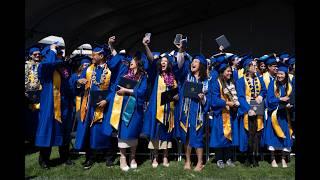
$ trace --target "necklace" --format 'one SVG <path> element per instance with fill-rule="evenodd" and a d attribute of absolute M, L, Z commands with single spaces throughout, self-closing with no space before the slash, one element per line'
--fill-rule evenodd
<path fill-rule="evenodd" d="M 108 68 L 106 64 L 104 64 L 103 67 L 103 71 L 100 77 L 100 81 L 98 82 L 97 83 L 96 76 L 96 72 L 94 68 L 92 75 L 92 80 L 93 84 L 94 84 L 98 86 L 102 84 L 103 84 L 107 74 L 108 74 Z"/>

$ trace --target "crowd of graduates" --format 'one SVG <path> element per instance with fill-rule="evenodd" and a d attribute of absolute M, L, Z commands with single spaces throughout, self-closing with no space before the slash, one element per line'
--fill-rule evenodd
<path fill-rule="evenodd" d="M 199 54 L 189 54 L 185 43 L 176 43 L 176 50 L 165 52 L 152 51 L 150 38 L 144 37 L 142 41 L 145 51 L 137 51 L 131 56 L 128 52 L 115 50 L 115 36 L 109 38 L 105 44 L 93 47 L 91 55 L 81 57 L 79 66 L 72 70 L 61 49 L 56 42 L 41 49 L 35 47 L 29 48 L 29 57 L 25 64 L 25 83 L 27 136 L 32 137 L 36 147 L 40 148 L 39 163 L 42 168 L 50 169 L 51 146 L 59 146 L 60 159 L 68 165 L 73 165 L 70 155 L 71 131 L 76 131 L 74 147 L 77 151 L 85 151 L 86 160 L 82 163 L 85 170 L 91 168 L 95 162 L 95 152 L 100 151 L 106 154 L 107 165 L 112 165 L 112 158 L 109 152 L 120 151 L 120 169 L 124 171 L 137 168 L 136 153 L 139 137 L 142 135 L 150 141 L 147 147 L 153 154 L 151 166 L 156 169 L 159 161 L 158 152 L 162 151 L 162 166 L 169 167 L 168 153 L 174 139 L 179 139 L 184 146 L 185 159 L 184 170 L 192 169 L 191 152 L 195 148 L 197 160 L 194 170 L 201 171 L 204 167 L 203 155 L 205 144 L 205 124 L 210 124 L 208 146 L 214 149 L 217 167 L 235 166 L 232 150 L 236 148 L 246 156 L 245 164 L 252 167 L 259 166 L 258 162 L 262 147 L 270 150 L 272 167 L 278 167 L 275 151 L 281 151 L 281 167 L 287 167 L 288 155 L 291 152 L 294 138 L 295 106 L 294 100 L 295 82 L 295 55 L 270 53 L 257 58 L 249 54 L 239 55 L 227 52 L 220 46 L 220 52 L 209 57 Z M 118 147 L 112 146 L 111 139 L 116 133 Z M 201 87 L 195 96 L 189 96 L 197 87 Z M 163 93 L 167 93 L 173 97 L 163 98 Z M 258 111 L 263 107 L 263 113 Z M 130 148 L 130 153 L 125 152 Z M 96 101 L 97 96 L 101 97 Z"/>

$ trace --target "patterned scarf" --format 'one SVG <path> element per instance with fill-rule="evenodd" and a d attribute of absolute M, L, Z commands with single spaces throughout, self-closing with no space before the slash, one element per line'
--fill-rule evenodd
<path fill-rule="evenodd" d="M 226 83 L 226 87 L 223 89 L 223 93 L 229 98 L 229 100 L 233 101 L 234 103 L 238 105 L 240 104 L 238 100 L 237 93 L 235 87 L 235 86 L 231 81 L 230 83 Z"/>

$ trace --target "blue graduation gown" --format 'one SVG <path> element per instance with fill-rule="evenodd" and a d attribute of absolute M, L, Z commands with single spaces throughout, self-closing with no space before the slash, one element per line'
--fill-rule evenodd
<path fill-rule="evenodd" d="M 277 149 L 287 148 L 289 149 L 292 147 L 293 141 L 291 136 L 290 135 L 289 126 L 286 111 L 284 110 L 278 110 L 277 112 L 277 116 L 278 122 L 280 126 L 286 137 L 286 138 L 283 139 L 277 136 L 272 126 L 271 113 L 279 106 L 280 100 L 280 99 L 275 96 L 274 89 L 274 81 L 271 81 L 267 92 L 268 111 L 269 117 L 268 115 L 267 125 L 265 129 L 266 133 L 265 134 L 265 144 L 268 146 L 272 146 Z M 285 88 L 282 84 L 282 86 L 280 86 L 281 97 L 285 97 Z M 294 92 L 294 87 L 293 90 Z"/>
<path fill-rule="evenodd" d="M 210 147 L 217 148 L 227 147 L 234 146 L 238 146 L 239 144 L 239 128 L 237 114 L 235 113 L 231 113 L 230 111 L 230 119 L 232 136 L 232 141 L 231 141 L 224 136 L 223 126 L 222 111 L 226 106 L 226 101 L 222 99 L 221 100 L 220 87 L 218 80 L 218 79 L 213 80 L 213 78 L 210 83 L 211 97 L 211 106 L 213 110 L 214 114 L 214 117 L 212 121 L 211 119 L 211 130 L 210 143 Z"/>
<path fill-rule="evenodd" d="M 154 140 L 171 141 L 173 132 L 172 130 L 170 134 L 164 124 L 160 123 L 156 118 L 157 108 L 157 92 L 159 75 L 158 75 L 155 80 L 151 96 L 146 112 L 145 111 L 144 117 L 142 133 L 152 140 Z M 170 106 L 169 102 L 167 105 L 168 107 L 166 111 L 166 115 L 164 116 L 168 117 Z"/>
<path fill-rule="evenodd" d="M 180 122 L 186 122 L 187 117 L 184 112 L 183 114 L 184 99 L 183 95 L 184 83 L 185 82 L 188 75 L 189 73 L 192 77 L 191 73 L 190 66 L 191 61 L 185 61 L 182 68 L 180 69 L 175 69 L 178 67 L 174 67 L 174 72 L 179 72 L 175 74 L 175 75 L 179 82 L 180 88 L 181 86 L 179 93 L 179 104 L 177 110 L 179 111 L 178 116 L 178 122 L 176 127 L 179 127 L 179 135 L 183 143 L 186 144 L 187 137 L 189 134 L 189 146 L 193 147 L 194 148 L 203 148 L 204 146 L 203 138 L 205 131 L 205 126 L 206 122 L 205 115 L 208 110 L 210 102 L 210 95 L 209 97 L 206 93 L 206 100 L 205 104 L 203 104 L 197 101 L 198 100 L 191 99 L 189 116 L 189 123 L 187 124 L 188 128 L 187 129 L 187 134 L 182 127 L 181 128 Z M 199 103 L 203 111 L 203 124 L 197 131 L 196 128 L 196 124 L 199 105 Z M 207 78 L 204 82 L 209 84 Z"/>
<path fill-rule="evenodd" d="M 238 97 L 240 105 L 238 109 L 238 117 L 240 122 L 239 131 L 239 143 L 240 151 L 245 152 L 243 151 L 247 151 L 248 147 L 248 141 L 249 135 L 248 131 L 244 128 L 244 122 L 243 117 L 244 119 L 244 115 L 246 112 L 247 114 L 250 109 L 250 105 L 246 100 L 246 93 L 245 95 L 246 90 L 245 87 L 246 89 L 244 78 L 244 76 L 237 81 L 236 90 L 237 88 Z M 259 80 L 261 84 L 261 90 L 259 95 L 263 97 L 264 100 L 266 97 L 266 87 L 262 77 L 259 77 Z M 264 137 L 264 132 L 262 132 L 261 135 L 260 147 L 261 146 L 263 146 L 264 142 L 263 143 Z M 264 116 L 264 128 L 266 127 L 265 118 Z M 261 131 L 265 131 L 264 130 L 263 128 Z"/>
<path fill-rule="evenodd" d="M 108 108 L 108 103 L 104 109 L 103 117 L 102 122 L 94 122 L 91 128 L 90 125 L 94 116 L 95 107 L 91 106 L 89 101 L 88 103 L 88 109 L 87 114 L 84 121 L 79 120 L 77 125 L 77 129 L 75 143 L 75 149 L 80 150 L 78 149 L 83 149 L 85 146 L 86 141 L 85 141 L 87 136 L 89 136 L 90 145 L 89 143 L 89 145 L 91 149 L 102 149 L 109 148 L 111 145 L 111 134 L 109 135 L 105 135 L 102 130 L 103 128 L 103 122 L 105 121 L 106 115 L 106 111 Z M 102 67 L 98 66 L 95 70 L 96 74 L 97 82 L 99 82 L 103 71 Z M 98 86 L 92 83 L 90 91 L 94 91 L 101 90 L 99 86 Z M 85 78 L 88 67 L 84 69 L 82 73 L 80 78 Z M 109 103 L 110 89 L 110 85 L 109 85 L 107 98 L 106 99 Z M 90 101 L 90 97 L 89 100 Z"/>
<path fill-rule="evenodd" d="M 140 83 L 138 86 L 134 88 L 133 95 L 134 96 L 136 100 L 135 109 L 132 115 L 130 122 L 127 126 L 122 119 L 121 119 L 124 108 L 129 98 L 129 96 L 124 96 L 122 106 L 122 110 L 120 116 L 120 120 L 118 128 L 118 138 L 121 139 L 126 140 L 130 140 L 139 138 L 143 123 L 143 114 L 144 116 L 143 105 L 144 105 L 147 86 L 147 79 L 146 75 L 142 75 L 141 80 L 140 78 Z M 124 76 L 128 71 L 129 70 L 127 66 L 122 66 L 119 73 L 120 73 L 117 79 L 115 84 L 112 88 L 109 101 L 109 105 L 106 117 L 106 121 L 103 124 L 103 133 L 108 135 L 112 133 L 112 126 L 110 125 L 110 121 L 112 113 L 113 104 L 117 89 L 117 85 L 120 80 L 120 78 Z"/>
<path fill-rule="evenodd" d="M 39 68 L 39 77 L 42 87 L 40 98 L 40 108 L 38 128 L 37 129 L 35 145 L 40 147 L 44 147 L 59 146 L 69 143 L 70 139 L 70 133 L 72 126 L 71 115 L 72 111 L 71 100 L 71 92 L 68 80 L 61 76 L 61 86 L 60 90 L 61 96 L 61 117 L 62 123 L 60 123 L 54 119 L 53 96 L 53 73 L 57 66 L 62 64 L 61 60 L 57 59 L 56 55 L 54 51 L 50 51 L 46 56 L 44 60 L 40 63 Z"/>

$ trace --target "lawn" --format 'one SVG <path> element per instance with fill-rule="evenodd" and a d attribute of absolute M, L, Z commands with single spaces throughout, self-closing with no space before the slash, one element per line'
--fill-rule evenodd
<path fill-rule="evenodd" d="M 81 164 L 85 159 L 84 155 L 78 155 L 73 157 L 75 165 L 69 166 L 62 164 L 58 164 L 48 170 L 42 170 L 38 164 L 38 152 L 25 154 L 25 177 L 28 179 L 195 179 L 193 178 L 200 179 L 295 179 L 295 160 L 293 156 L 288 164 L 289 168 L 281 168 L 281 164 L 279 164 L 279 168 L 272 168 L 267 161 L 260 161 L 260 166 L 256 168 L 245 167 L 244 165 L 237 161 L 236 163 L 236 167 L 229 167 L 222 169 L 217 168 L 216 164 L 211 161 L 215 158 L 210 156 L 210 161 L 206 163 L 204 170 L 201 172 L 187 171 L 183 170 L 184 160 L 179 162 L 174 160 L 170 162 L 170 167 L 168 168 L 159 165 L 157 169 L 153 169 L 151 166 L 151 162 L 147 157 L 143 159 L 140 158 L 137 160 L 139 165 L 137 170 L 129 170 L 129 172 L 122 172 L 119 167 L 118 157 L 115 161 L 116 165 L 113 167 L 106 167 L 104 161 L 99 162 L 94 164 L 92 168 L 84 171 Z M 59 155 L 56 146 L 52 151 L 51 159 L 53 162 L 57 162 Z"/>

